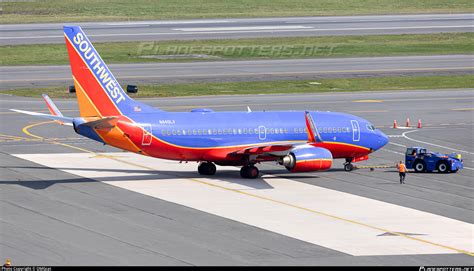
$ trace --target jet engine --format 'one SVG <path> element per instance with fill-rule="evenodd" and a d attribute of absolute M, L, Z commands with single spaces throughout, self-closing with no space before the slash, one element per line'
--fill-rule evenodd
<path fill-rule="evenodd" d="M 330 168 L 332 164 L 332 155 L 330 151 L 324 148 L 316 147 L 309 145 L 305 145 L 303 146 L 299 146 L 293 149 L 289 154 L 285 156 L 279 161 L 281 165 L 285 166 L 288 171 L 292 172 L 302 172 L 321 171 L 326 170 Z"/>

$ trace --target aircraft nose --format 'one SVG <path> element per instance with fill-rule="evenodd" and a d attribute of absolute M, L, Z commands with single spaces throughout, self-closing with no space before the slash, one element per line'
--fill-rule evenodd
<path fill-rule="evenodd" d="M 377 141 L 377 145 L 375 149 L 377 150 L 381 148 L 386 145 L 389 141 L 388 136 L 383 133 L 384 132 L 379 131 Z"/>

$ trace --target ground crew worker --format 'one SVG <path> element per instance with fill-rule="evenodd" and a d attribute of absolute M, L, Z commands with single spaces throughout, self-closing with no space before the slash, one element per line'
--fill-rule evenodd
<path fill-rule="evenodd" d="M 5 264 L 4 263 L 3 267 L 11 267 L 11 263 L 10 259 L 6 259 Z"/>
<path fill-rule="evenodd" d="M 400 182 L 400 184 L 404 184 L 405 183 L 406 169 L 406 165 L 401 161 L 397 164 L 397 168 L 399 172 Z"/>

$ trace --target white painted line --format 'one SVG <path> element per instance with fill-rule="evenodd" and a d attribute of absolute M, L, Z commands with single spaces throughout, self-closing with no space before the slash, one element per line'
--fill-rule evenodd
<path fill-rule="evenodd" d="M 180 31 L 196 32 L 217 31 L 226 31 L 259 30 L 275 30 L 296 29 L 309 29 L 314 27 L 312 27 L 299 25 L 294 25 L 288 26 L 282 25 L 280 26 L 258 26 L 236 27 L 205 27 L 183 28 L 179 28 L 173 29 L 171 30 Z"/>
<path fill-rule="evenodd" d="M 440 145 L 431 143 L 424 141 L 414 139 L 407 136 L 405 135 L 412 132 L 419 131 L 417 130 L 411 130 L 413 131 L 409 131 L 402 133 L 403 137 L 409 140 L 421 143 L 428 145 L 429 145 L 446 149 L 458 152 L 470 154 L 474 154 L 474 153 L 462 150 L 452 148 L 445 146 Z"/>
<path fill-rule="evenodd" d="M 394 145 L 401 147 L 406 148 L 406 145 L 396 143 L 390 142 L 388 142 L 389 144 Z"/>
<path fill-rule="evenodd" d="M 19 154 L 15 156 L 46 166 L 88 178 L 99 180 L 106 178 L 105 183 L 185 206 L 301 240 L 333 249 L 353 255 L 389 255 L 458 253 L 462 251 L 472 251 L 473 238 L 472 233 L 474 229 L 472 224 L 417 210 L 290 180 L 273 176 L 265 176 L 261 179 L 253 180 L 244 180 L 238 177 L 238 168 L 218 167 L 218 171 L 227 170 L 211 179 L 198 177 L 195 163 L 184 164 L 127 153 L 120 153 L 118 158 L 96 158 L 96 154 L 82 153 L 71 154 Z M 423 234 L 419 236 L 382 236 L 386 231 Z M 114 153 L 106 155 L 118 155 Z"/>
<path fill-rule="evenodd" d="M 133 21 L 127 22 L 123 22 L 99 23 L 102 25 L 118 26 L 137 25 L 162 25 L 193 24 L 199 24 L 228 23 L 235 22 L 231 20 L 201 20 L 197 21 L 189 20 L 188 21 L 184 20 L 185 21 L 151 21 L 131 22 Z"/>
<path fill-rule="evenodd" d="M 385 149 L 380 149 L 383 151 L 384 151 L 397 154 L 401 155 L 405 155 L 406 154 L 395 151 L 384 148 Z"/>
<path fill-rule="evenodd" d="M 254 33 L 277 32 L 302 32 L 335 31 L 345 31 L 368 30 L 390 30 L 413 29 L 426 29 L 437 28 L 441 29 L 448 28 L 472 28 L 472 25 L 460 25 L 456 26 L 424 26 L 402 27 L 395 27 L 353 28 L 345 28 L 323 29 L 291 29 L 269 30 L 259 30 L 237 31 L 216 31 L 198 32 L 201 34 L 214 34 L 237 33 Z M 148 36 L 171 35 L 195 35 L 197 32 L 155 32 L 153 33 L 147 32 L 143 33 L 125 33 L 103 34 L 88 34 L 89 37 L 98 37 L 121 36 Z M 25 36 L 21 37 L 13 36 L 6 37 L 4 36 L 0 37 L 0 40 L 29 39 L 52 38 L 62 38 L 62 35 L 53 35 L 49 36 Z"/>

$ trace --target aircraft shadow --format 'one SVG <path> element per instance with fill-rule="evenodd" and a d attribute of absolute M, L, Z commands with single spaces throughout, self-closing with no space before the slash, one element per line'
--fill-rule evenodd
<path fill-rule="evenodd" d="M 98 177 L 93 179 L 80 177 L 74 178 L 51 180 L 39 180 L 25 181 L 13 180 L 0 181 L 0 185 L 5 184 L 19 185 L 37 190 L 45 189 L 55 184 L 84 183 L 92 182 L 127 181 L 137 181 L 152 180 L 158 182 L 161 180 L 176 179 L 200 179 L 204 178 L 209 179 L 217 179 L 224 182 L 233 183 L 249 187 L 249 189 L 272 189 L 274 188 L 261 177 L 256 179 L 242 179 L 238 171 L 232 171 L 220 170 L 213 176 L 202 176 L 195 172 L 187 172 L 165 171 L 118 169 L 90 168 L 60 168 L 38 167 L 26 167 L 9 167 L 7 168 L 42 170 L 49 170 L 53 169 L 62 170 L 75 170 L 86 171 L 103 172 L 120 173 L 137 174 L 137 175 Z"/>

